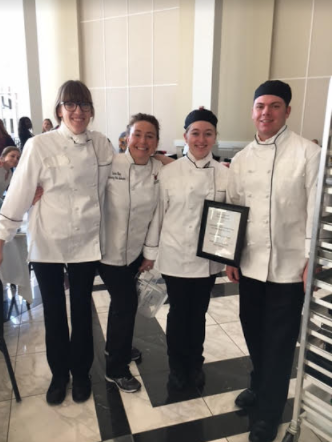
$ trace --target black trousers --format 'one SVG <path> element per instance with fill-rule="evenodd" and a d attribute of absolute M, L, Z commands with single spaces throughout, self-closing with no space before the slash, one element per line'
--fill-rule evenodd
<path fill-rule="evenodd" d="M 258 393 L 258 418 L 274 422 L 278 422 L 281 418 L 287 398 L 292 366 L 301 320 L 301 315 L 304 298 L 304 292 L 303 283 L 297 283 L 281 284 L 269 282 L 261 282 L 257 280 L 241 276 L 239 288 L 240 292 L 240 319 L 253 366 L 253 371 L 251 375 L 251 387 Z"/>
<path fill-rule="evenodd" d="M 67 317 L 64 286 L 64 264 L 32 262 L 33 267 L 40 289 L 43 301 L 45 326 L 47 359 L 54 377 L 68 377 L 70 370 L 74 377 L 88 376 L 93 360 L 93 339 L 92 328 L 91 295 L 97 262 L 72 263 L 67 265 L 69 281 L 71 325 L 72 329 L 70 338 Z"/>
<path fill-rule="evenodd" d="M 202 367 L 204 361 L 203 352 L 203 346 L 205 338 L 205 317 L 209 304 L 211 291 L 215 282 L 216 275 L 204 278 L 183 278 L 163 275 L 166 283 L 170 307 L 167 319 L 167 327 L 166 334 L 168 350 L 169 364 L 171 370 L 185 372 Z"/>
<path fill-rule="evenodd" d="M 106 348 L 109 354 L 107 361 L 107 375 L 114 377 L 122 377 L 128 374 L 131 357 L 131 351 L 138 300 L 135 277 L 142 262 L 142 256 L 141 256 L 128 266 L 118 266 L 108 265 L 101 263 L 99 265 L 99 273 L 109 292 L 111 297 L 111 301 L 108 318 Z"/>

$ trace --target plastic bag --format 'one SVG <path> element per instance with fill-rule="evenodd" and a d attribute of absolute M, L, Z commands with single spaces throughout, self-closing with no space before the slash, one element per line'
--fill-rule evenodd
<path fill-rule="evenodd" d="M 138 312 L 142 315 L 148 318 L 154 317 L 158 311 L 167 299 L 167 291 L 165 282 L 160 273 L 153 269 L 152 270 L 143 272 L 137 276 L 138 307 Z"/>

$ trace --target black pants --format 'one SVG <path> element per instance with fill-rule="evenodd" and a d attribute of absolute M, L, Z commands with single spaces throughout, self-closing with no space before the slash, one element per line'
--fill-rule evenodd
<path fill-rule="evenodd" d="M 261 282 L 257 280 L 241 276 L 240 281 L 240 319 L 253 366 L 253 371 L 251 375 L 251 387 L 258 393 L 258 418 L 275 422 L 280 421 L 287 398 L 292 366 L 296 344 L 299 332 L 304 295 L 303 283 L 280 284 L 269 282 Z"/>
<path fill-rule="evenodd" d="M 107 375 L 114 377 L 122 377 L 128 374 L 131 357 L 131 351 L 138 300 L 135 277 L 142 262 L 141 256 L 128 266 L 118 266 L 99 264 L 99 273 L 107 288 L 111 297 L 111 301 L 108 318 L 106 349 L 109 354 L 107 361 Z"/>
<path fill-rule="evenodd" d="M 91 302 L 91 295 L 97 262 L 72 263 L 67 265 L 69 281 L 71 326 L 72 326 L 71 336 L 69 339 L 69 334 L 64 286 L 64 264 L 52 263 L 42 263 L 32 262 L 33 267 L 40 289 L 43 301 L 46 339 L 47 360 L 54 377 L 68 377 L 70 371 L 74 377 L 87 376 L 93 361 L 93 344 Z"/>
<path fill-rule="evenodd" d="M 168 349 L 169 365 L 171 370 L 185 372 L 202 367 L 204 361 L 203 352 L 203 346 L 205 338 L 205 315 L 207 311 L 210 299 L 210 294 L 215 281 L 215 276 L 203 278 L 183 278 L 163 275 L 166 283 L 170 306 L 170 308 L 167 318 L 167 329 L 166 334 Z"/>

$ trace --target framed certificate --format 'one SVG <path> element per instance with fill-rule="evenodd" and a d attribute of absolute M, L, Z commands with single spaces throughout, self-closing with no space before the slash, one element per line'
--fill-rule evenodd
<path fill-rule="evenodd" d="M 237 267 L 239 266 L 245 235 L 249 209 L 248 207 L 234 205 L 207 200 L 205 200 L 204 205 L 197 249 L 197 256 Z"/>

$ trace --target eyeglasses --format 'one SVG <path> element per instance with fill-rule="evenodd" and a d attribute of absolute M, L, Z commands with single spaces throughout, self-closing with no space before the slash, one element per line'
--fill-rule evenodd
<path fill-rule="evenodd" d="M 65 101 L 58 104 L 63 105 L 67 111 L 74 112 L 77 108 L 78 105 L 83 112 L 88 112 L 92 110 L 92 103 L 88 102 L 79 102 Z"/>

